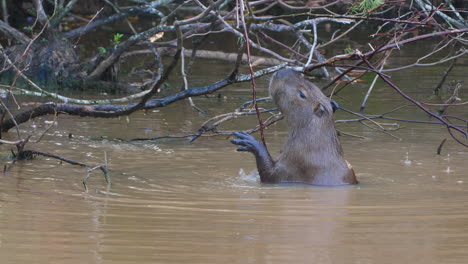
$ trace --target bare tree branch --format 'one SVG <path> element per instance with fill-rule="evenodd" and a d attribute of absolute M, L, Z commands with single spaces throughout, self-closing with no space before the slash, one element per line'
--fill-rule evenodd
<path fill-rule="evenodd" d="M 0 20 L 0 32 L 1 32 L 8 37 L 16 40 L 23 44 L 29 43 L 32 40 L 28 37 L 23 33 L 17 30 L 4 22 L 5 21 Z"/>

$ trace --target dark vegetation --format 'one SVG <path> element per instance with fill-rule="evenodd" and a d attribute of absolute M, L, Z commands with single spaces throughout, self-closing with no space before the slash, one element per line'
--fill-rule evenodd
<path fill-rule="evenodd" d="M 16 145 L 14 164 L 18 159 L 44 155 L 72 163 L 64 157 L 25 148 L 32 136 L 42 139 L 42 135 L 22 135 L 18 126 L 39 116 L 65 114 L 85 117 L 108 118 L 129 115 L 136 111 L 163 107 L 186 98 L 196 111 L 201 111 L 190 98 L 210 94 L 237 82 L 252 82 L 253 100 L 232 112 L 208 119 L 199 130 L 186 137 L 193 141 L 206 133 L 229 134 L 233 132 L 218 129 L 220 124 L 243 115 L 257 115 L 259 124 L 247 132 L 259 131 L 263 141 L 263 128 L 281 119 L 281 114 L 270 115 L 264 122 L 261 114 L 275 110 L 259 108 L 257 103 L 255 78 L 272 73 L 286 67 L 329 80 L 329 84 L 321 88 L 330 96 L 334 96 L 364 75 L 370 74 L 381 80 L 402 97 L 402 107 L 413 105 L 430 115 L 434 121 L 400 120 L 406 122 L 437 123 L 446 127 L 451 139 L 468 147 L 467 119 L 447 113 L 447 108 L 467 108 L 468 102 L 458 98 L 464 84 L 453 80 L 447 80 L 447 76 L 457 65 L 457 58 L 467 55 L 468 10 L 467 1 L 457 0 L 434 1 L 424 0 L 402 1 L 366 0 L 310 0 L 306 1 L 264 0 L 251 1 L 235 0 L 207 0 L 179 1 L 175 0 L 141 1 L 95 1 L 91 0 L 27 1 L 3 0 L 0 33 L 1 93 L 5 96 L 1 100 L 0 132 L 5 133 L 14 129 L 18 138 L 14 141 L 1 140 L 0 143 Z M 449 87 L 449 96 L 434 103 L 420 102 L 409 96 L 398 85 L 398 80 L 391 80 L 392 69 L 385 62 L 393 56 L 395 49 L 404 49 L 406 44 L 430 40 L 439 42 L 411 65 L 401 66 L 399 70 L 420 66 L 447 65 L 446 71 L 440 73 L 440 82 L 430 87 L 437 96 L 443 87 Z M 199 58 L 225 60 L 233 66 L 224 79 L 203 87 L 191 87 L 187 80 L 194 62 Z M 374 31 L 372 41 L 359 49 L 348 48 L 339 54 L 324 54 L 324 49 L 341 41 L 363 28 Z M 121 98 L 92 100 L 79 99 L 63 96 L 67 90 L 82 90 L 107 91 L 124 94 Z M 49 97 L 51 102 L 34 104 L 31 108 L 12 111 L 6 107 L 11 102 L 17 103 L 16 95 L 30 95 L 40 97 Z M 374 129 L 389 133 L 389 128 L 377 123 L 377 119 L 395 119 L 388 116 L 393 112 L 369 116 L 355 113 L 358 117 L 352 121 L 369 123 Z M 162 94 L 165 83 L 176 71 L 181 73 L 184 87 L 171 94 Z M 230 42 L 230 50 L 219 48 L 223 43 L 207 49 L 206 40 L 217 35 Z M 109 42 L 89 50 L 95 34 L 109 35 Z M 362 102 L 361 111 L 365 109 L 374 85 L 374 80 Z M 85 164 L 74 162 L 91 170 L 99 168 L 107 174 L 107 165 L 95 167 Z M 138 56 L 146 58 L 136 65 L 126 65 Z M 133 76 L 141 76 L 137 86 L 131 84 Z M 248 74 L 240 74 L 239 69 L 247 65 Z M 322 31 L 333 29 L 326 37 L 321 36 Z M 442 135 L 440 149 L 446 141 Z M 123 74 L 122 68 L 132 69 Z M 257 111 L 248 111 L 251 106 Z"/>

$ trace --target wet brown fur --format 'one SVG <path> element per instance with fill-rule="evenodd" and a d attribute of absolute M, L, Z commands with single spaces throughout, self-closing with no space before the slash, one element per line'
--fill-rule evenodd
<path fill-rule="evenodd" d="M 275 73 L 270 82 L 270 93 L 274 101 L 284 115 L 288 125 L 288 136 L 278 159 L 270 170 L 271 174 L 268 178 L 273 182 L 304 182 L 319 185 L 333 185 L 354 184 L 358 183 L 353 170 L 344 158 L 342 148 L 338 138 L 333 119 L 333 110 L 331 106 L 330 99 L 325 96 L 318 87 L 304 78 L 301 74 L 288 68 Z M 298 89 L 304 94 L 305 99 L 301 97 Z"/>

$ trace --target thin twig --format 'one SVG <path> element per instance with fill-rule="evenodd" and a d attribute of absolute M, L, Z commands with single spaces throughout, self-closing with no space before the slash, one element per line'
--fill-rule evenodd
<path fill-rule="evenodd" d="M 246 47 L 248 63 L 249 68 L 251 77 L 252 95 L 253 103 L 256 112 L 260 130 L 260 134 L 261 140 L 265 147 L 266 147 L 266 143 L 264 135 L 264 126 L 256 100 L 256 84 L 255 80 L 253 67 L 251 61 L 250 42 L 249 38 L 248 27 L 246 23 L 245 22 L 244 11 L 245 9 L 243 0 L 239 0 L 240 6 L 240 15 L 241 19 L 244 29 L 244 36 L 246 43 Z"/>
<path fill-rule="evenodd" d="M 411 102 L 417 106 L 422 110 L 431 116 L 437 119 L 446 125 L 449 131 L 449 132 L 456 141 L 462 145 L 468 147 L 468 144 L 463 142 L 454 136 L 451 131 L 452 129 L 462 134 L 465 138 L 466 139 L 468 139 L 468 132 L 467 132 L 460 128 L 451 124 L 444 119 L 444 118 L 439 116 L 439 115 L 433 113 L 419 102 L 415 100 L 406 94 L 399 88 L 394 84 L 387 78 L 381 74 L 377 72 L 377 73 L 381 78 L 384 81 L 400 94 L 402 96 L 407 100 Z M 366 57 L 361 54 L 357 54 L 362 60 L 365 63 L 371 68 L 375 70 L 374 66 L 366 59 Z"/>
<path fill-rule="evenodd" d="M 441 155 L 442 148 L 445 143 L 447 140 L 447 138 L 444 138 L 439 145 L 437 149 L 437 155 Z"/>
<path fill-rule="evenodd" d="M 437 95 L 438 95 L 440 90 L 442 86 L 445 82 L 446 79 L 448 75 L 454 67 L 457 60 L 455 58 L 451 63 L 449 67 L 446 69 L 441 79 L 437 85 L 433 90 L 433 93 Z"/>

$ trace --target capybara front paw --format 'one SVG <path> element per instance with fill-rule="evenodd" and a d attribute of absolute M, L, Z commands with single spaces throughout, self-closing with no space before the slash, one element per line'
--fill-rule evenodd
<path fill-rule="evenodd" d="M 258 144 L 257 140 L 252 136 L 247 133 L 243 132 L 233 132 L 233 135 L 237 137 L 237 139 L 232 139 L 231 142 L 232 144 L 240 146 L 237 150 L 238 151 L 246 151 L 253 152 L 255 151 Z"/>

